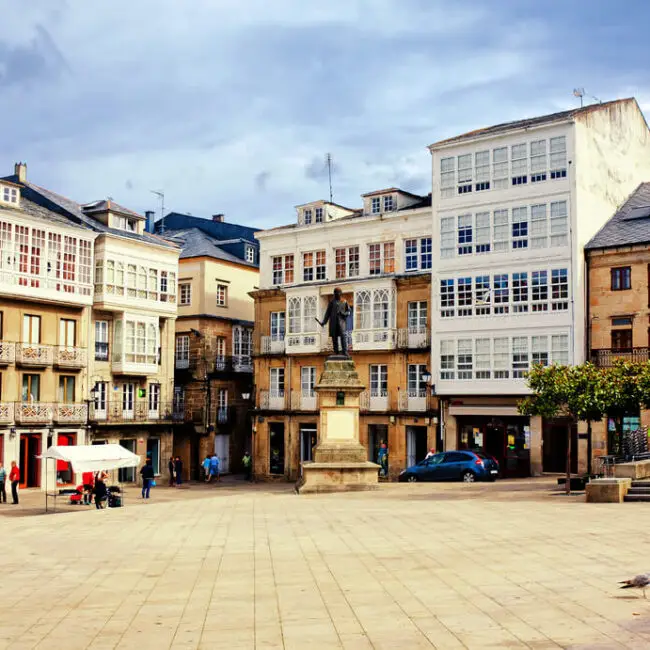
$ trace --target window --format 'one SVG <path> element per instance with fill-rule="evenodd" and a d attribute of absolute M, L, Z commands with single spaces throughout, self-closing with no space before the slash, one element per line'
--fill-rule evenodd
<path fill-rule="evenodd" d="M 40 401 L 40 374 L 24 374 L 22 380 L 22 402 L 36 402 Z"/>
<path fill-rule="evenodd" d="M 379 214 L 381 211 L 381 197 L 372 197 L 371 202 L 371 213 L 374 214 Z"/>
<path fill-rule="evenodd" d="M 41 342 L 41 316 L 29 315 L 23 315 L 23 332 L 22 334 L 24 343 L 32 343 L 36 344 Z"/>
<path fill-rule="evenodd" d="M 217 418 L 219 422 L 223 422 L 227 421 L 228 395 L 228 390 L 224 388 L 219 388 L 217 395 Z"/>
<path fill-rule="evenodd" d="M 494 248 L 495 252 L 504 252 L 508 250 L 509 230 L 509 213 L 507 209 L 501 210 L 494 210 L 493 219 L 494 226 L 493 230 L 494 234 Z"/>
<path fill-rule="evenodd" d="M 148 402 L 148 406 L 150 414 L 157 414 L 160 409 L 160 384 L 156 383 L 149 383 Z"/>
<path fill-rule="evenodd" d="M 539 140 L 530 143 L 530 160 L 531 182 L 540 182 L 546 180 L 547 174 L 546 140 Z"/>
<path fill-rule="evenodd" d="M 66 347 L 74 347 L 76 344 L 76 321 L 72 319 L 60 319 L 59 324 L 59 345 Z"/>
<path fill-rule="evenodd" d="M 426 397 L 427 391 L 427 385 L 422 376 L 426 371 L 427 373 L 426 365 L 422 364 L 408 364 L 407 371 L 407 385 L 408 397 Z"/>
<path fill-rule="evenodd" d="M 245 260 L 250 263 L 254 263 L 255 261 L 255 251 L 254 247 L 250 246 L 246 246 L 245 251 Z"/>
<path fill-rule="evenodd" d="M 615 351 L 630 351 L 633 347 L 632 329 L 619 329 L 611 331 L 611 348 Z"/>
<path fill-rule="evenodd" d="M 316 367 L 311 366 L 301 368 L 301 395 L 304 397 L 314 397 L 315 393 L 314 388 L 316 381 Z"/>
<path fill-rule="evenodd" d="M 285 372 L 284 368 L 270 368 L 270 395 L 273 397 L 284 397 L 285 384 L 284 383 Z"/>
<path fill-rule="evenodd" d="M 466 154 L 458 156 L 458 194 L 468 193 L 472 191 L 472 154 Z"/>
<path fill-rule="evenodd" d="M 14 188 L 4 185 L 1 186 L 2 191 L 2 195 L 0 196 L 0 200 L 9 203 L 18 203 L 18 193 L 17 188 Z"/>
<path fill-rule="evenodd" d="M 160 274 L 160 293 L 163 294 L 167 294 L 168 290 L 168 273 L 165 271 L 161 271 Z"/>
<path fill-rule="evenodd" d="M 454 196 L 455 176 L 455 157 L 448 157 L 446 158 L 442 158 L 440 162 L 440 170 L 441 178 L 440 180 L 441 194 L 444 197 Z"/>
<path fill-rule="evenodd" d="M 246 360 L 251 357 L 252 343 L 252 329 L 237 326 L 232 329 L 233 337 L 233 356 Z"/>
<path fill-rule="evenodd" d="M 103 320 L 101 321 L 95 321 L 95 360 L 102 361 L 108 361 L 108 321 Z"/>
<path fill-rule="evenodd" d="M 482 212 L 475 215 L 476 226 L 475 239 L 476 244 L 475 249 L 476 253 L 485 253 L 490 252 L 491 247 L 490 244 L 490 212 Z"/>
<path fill-rule="evenodd" d="M 453 317 L 455 314 L 454 304 L 455 306 L 454 285 L 454 279 L 442 279 L 440 282 L 441 308 L 441 317 Z"/>
<path fill-rule="evenodd" d="M 561 365 L 568 365 L 569 361 L 569 352 L 568 354 L 569 339 L 568 335 L 551 335 L 551 354 L 552 362 Z"/>
<path fill-rule="evenodd" d="M 505 314 L 509 312 L 509 291 L 508 274 L 496 274 L 493 279 L 494 287 L 494 314 Z"/>
<path fill-rule="evenodd" d="M 386 290 L 381 289 L 373 292 L 373 329 L 385 329 L 390 327 L 391 315 L 391 308 L 389 294 Z"/>
<path fill-rule="evenodd" d="M 432 264 L 432 238 L 426 237 L 427 238 L 405 240 L 405 270 L 409 271 L 430 269 Z"/>
<path fill-rule="evenodd" d="M 547 213 L 546 204 L 531 205 L 531 222 L 530 226 L 531 244 L 531 248 L 543 248 L 547 246 L 547 232 L 548 228 L 547 219 Z"/>
<path fill-rule="evenodd" d="M 182 306 L 186 306 L 191 304 L 191 283 L 179 283 L 179 304 Z"/>
<path fill-rule="evenodd" d="M 554 311 L 563 311 L 568 309 L 568 269 L 554 269 L 551 273 L 551 287 L 552 309 Z"/>
<path fill-rule="evenodd" d="M 95 416 L 97 416 L 98 412 L 103 414 L 105 418 L 107 407 L 107 403 L 108 383 L 100 381 L 94 385 L 94 402 Z"/>
<path fill-rule="evenodd" d="M 387 365 L 383 364 L 379 364 L 375 365 L 370 365 L 369 369 L 370 371 L 370 397 L 384 397 L 388 395 L 387 376 L 388 376 Z"/>
<path fill-rule="evenodd" d="M 393 195 L 388 195 L 383 197 L 383 208 L 384 212 L 388 212 L 393 211 L 396 209 L 395 202 Z"/>
<path fill-rule="evenodd" d="M 216 291 L 216 306 L 227 306 L 227 301 L 228 289 L 227 285 L 217 284 Z"/>
<path fill-rule="evenodd" d="M 513 366 L 513 378 L 523 378 L 529 367 L 528 352 L 528 337 L 513 337 L 512 340 Z"/>
<path fill-rule="evenodd" d="M 394 242 L 386 242 L 382 244 L 369 244 L 369 271 L 370 275 L 379 275 L 383 273 L 393 273 L 395 269 L 394 264 Z"/>
<path fill-rule="evenodd" d="M 457 282 L 458 288 L 458 316 L 472 316 L 472 277 L 466 277 L 464 278 L 459 278 Z"/>
<path fill-rule="evenodd" d="M 326 279 L 326 253 L 323 249 L 322 251 L 317 251 L 315 255 L 316 257 L 316 280 L 322 280 Z"/>
<path fill-rule="evenodd" d="M 335 249 L 335 271 L 336 279 L 344 279 L 348 277 L 357 277 L 359 274 L 359 246 L 353 246 L 346 248 L 339 248 Z"/>
<path fill-rule="evenodd" d="M 475 160 L 476 182 L 475 187 L 476 191 L 482 191 L 490 189 L 490 152 L 488 151 L 475 152 Z"/>
<path fill-rule="evenodd" d="M 550 203 L 550 224 L 551 246 L 564 246 L 567 244 L 568 222 L 567 201 L 559 201 Z"/>
<path fill-rule="evenodd" d="M 418 256 L 417 249 L 418 251 L 417 239 L 410 239 L 405 241 L 405 267 L 406 271 L 417 270 L 418 266 Z"/>
<path fill-rule="evenodd" d="M 303 214 L 304 224 L 309 226 L 312 222 L 312 210 L 310 209 L 304 209 Z"/>
<path fill-rule="evenodd" d="M 454 217 L 441 218 L 440 247 L 440 255 L 442 259 L 453 258 L 455 254 L 454 249 L 455 245 L 456 227 L 456 221 Z"/>
<path fill-rule="evenodd" d="M 413 302 L 408 302 L 407 307 L 407 318 L 408 328 L 410 332 L 422 332 L 426 331 L 427 323 L 427 301 L 415 301 Z"/>
<path fill-rule="evenodd" d="M 270 317 L 270 323 L 271 341 L 280 341 L 284 340 L 285 334 L 285 312 L 271 312 Z"/>
<path fill-rule="evenodd" d="M 470 254 L 472 253 L 472 214 L 458 216 L 458 255 Z"/>
<path fill-rule="evenodd" d="M 301 332 L 301 314 L 302 302 L 300 298 L 296 297 L 291 297 L 288 302 L 289 326 L 289 333 L 293 334 Z"/>
<path fill-rule="evenodd" d="M 565 136 L 550 138 L 550 175 L 551 179 L 555 179 L 566 178 L 567 174 L 566 140 Z"/>
<path fill-rule="evenodd" d="M 533 365 L 540 365 L 547 366 L 549 362 L 548 345 L 548 336 L 533 336 L 531 342 L 531 360 Z"/>
<path fill-rule="evenodd" d="M 490 339 L 486 338 L 480 338 L 475 340 L 475 353 L 474 357 L 475 373 L 475 379 L 490 379 L 491 375 L 490 356 Z"/>
<path fill-rule="evenodd" d="M 522 313 L 528 311 L 528 276 L 526 272 L 512 273 L 512 285 L 513 309 L 513 313 Z"/>
<path fill-rule="evenodd" d="M 533 271 L 531 277 L 532 307 L 533 312 L 548 311 L 548 274 L 546 270 L 542 270 L 540 271 Z"/>
<path fill-rule="evenodd" d="M 285 255 L 283 256 L 276 256 L 272 257 L 272 279 L 274 285 L 289 284 L 294 282 L 294 255 Z"/>
<path fill-rule="evenodd" d="M 512 248 L 515 249 L 528 247 L 528 207 L 512 208 Z"/>
<path fill-rule="evenodd" d="M 507 337 L 493 339 L 493 355 L 494 377 L 496 379 L 505 379 L 509 378 L 510 372 L 510 364 L 509 341 Z"/>
<path fill-rule="evenodd" d="M 513 186 L 518 185 L 527 184 L 527 179 L 528 164 L 527 155 L 527 148 L 526 144 L 520 144 L 511 146 L 511 177 Z"/>
<path fill-rule="evenodd" d="M 441 342 L 440 355 L 440 377 L 444 380 L 453 380 L 455 377 L 455 364 L 454 341 L 450 340 L 442 340 Z"/>
<path fill-rule="evenodd" d="M 323 221 L 323 208 L 321 207 L 317 207 L 319 208 L 315 208 L 315 223 L 322 223 Z"/>
<path fill-rule="evenodd" d="M 611 290 L 614 291 L 627 290 L 631 289 L 631 267 L 619 267 L 611 269 Z"/>
<path fill-rule="evenodd" d="M 492 151 L 493 173 L 494 185 L 495 189 L 504 189 L 508 187 L 509 183 L 508 178 L 509 174 L 508 163 L 508 147 L 500 147 L 502 148 L 497 148 Z"/>
<path fill-rule="evenodd" d="M 189 365 L 190 335 L 180 335 L 176 337 L 176 342 L 175 355 L 176 365 L 180 367 L 188 367 Z"/>
<path fill-rule="evenodd" d="M 475 277 L 475 302 L 476 306 L 475 311 L 476 315 L 490 315 L 490 277 L 486 275 Z"/>
<path fill-rule="evenodd" d="M 223 366 L 225 362 L 224 362 L 226 354 L 226 338 L 221 336 L 216 338 L 216 359 L 218 366 Z"/>
<path fill-rule="evenodd" d="M 355 294 L 355 307 L 356 329 L 371 329 L 371 296 L 369 291 L 362 290 Z"/>
<path fill-rule="evenodd" d="M 314 281 L 314 252 L 307 252 L 303 254 L 303 281 Z"/>
<path fill-rule="evenodd" d="M 75 377 L 71 376 L 61 375 L 59 378 L 59 394 L 58 396 L 59 402 L 69 404 L 75 402 Z"/>
<path fill-rule="evenodd" d="M 458 379 L 463 380 L 472 379 L 473 362 L 472 345 L 472 339 L 459 339 L 457 343 L 457 361 Z"/>

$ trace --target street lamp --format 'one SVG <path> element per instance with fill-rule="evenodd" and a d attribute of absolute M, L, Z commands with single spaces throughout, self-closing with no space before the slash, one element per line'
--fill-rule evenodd
<path fill-rule="evenodd" d="M 247 401 L 250 399 L 251 393 L 249 392 L 243 392 L 242 395 L 242 399 L 246 401 Z"/>
<path fill-rule="evenodd" d="M 431 373 L 427 370 L 425 370 L 421 375 L 422 380 L 426 383 L 430 384 L 432 377 Z"/>

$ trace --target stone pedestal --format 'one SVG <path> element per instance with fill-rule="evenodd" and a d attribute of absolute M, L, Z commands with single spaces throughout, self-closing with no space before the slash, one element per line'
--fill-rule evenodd
<path fill-rule="evenodd" d="M 303 467 L 303 476 L 297 485 L 297 492 L 302 493 L 315 493 L 373 489 L 377 487 L 379 466 L 367 460 L 367 450 L 359 441 L 359 396 L 365 387 L 360 381 L 352 359 L 340 356 L 331 356 L 326 361 L 324 371 L 315 389 L 319 394 L 320 413 L 319 430 L 319 442 L 315 449 L 313 462 L 304 462 Z"/>

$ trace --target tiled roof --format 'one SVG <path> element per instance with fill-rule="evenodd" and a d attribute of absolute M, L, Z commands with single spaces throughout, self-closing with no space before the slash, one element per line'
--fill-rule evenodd
<path fill-rule="evenodd" d="M 256 264 L 248 262 L 244 259 L 222 249 L 220 246 L 227 243 L 234 243 L 232 239 L 227 242 L 221 241 L 211 236 L 197 228 L 190 228 L 186 229 L 165 231 L 165 237 L 181 247 L 180 259 L 206 256 L 247 266 L 257 268 Z"/>
<path fill-rule="evenodd" d="M 122 206 L 111 199 L 106 200 L 101 200 L 89 203 L 81 206 L 85 213 L 89 214 L 97 212 L 98 213 L 109 211 L 132 216 L 144 219 L 144 215 L 140 214 Z"/>
<path fill-rule="evenodd" d="M 414 194 L 396 187 L 388 188 L 377 190 L 360 195 L 364 197 L 379 195 L 391 192 L 398 192 L 402 194 L 408 195 L 413 197 L 422 198 L 421 195 Z"/>
<path fill-rule="evenodd" d="M 573 117 L 583 114 L 603 109 L 618 103 L 636 102 L 635 98 L 628 98 L 612 101 L 545 115 L 521 120 L 513 121 L 475 130 L 456 136 L 436 142 L 429 147 L 434 148 L 440 145 L 444 145 L 457 143 L 472 139 L 477 137 L 498 135 L 509 130 L 522 129 L 543 125 L 544 124 L 568 120 Z"/>
<path fill-rule="evenodd" d="M 586 250 L 650 243 L 650 181 L 640 184 L 617 211 L 592 239 L 585 246 Z"/>
<path fill-rule="evenodd" d="M 197 228 L 209 235 L 219 240 L 234 239 L 244 239 L 252 243 L 257 243 L 253 234 L 260 229 L 222 221 L 218 222 L 210 219 L 175 212 L 171 212 L 155 223 L 155 232 L 160 233 L 164 225 L 164 233 L 168 230 L 184 230 L 192 228 Z"/>

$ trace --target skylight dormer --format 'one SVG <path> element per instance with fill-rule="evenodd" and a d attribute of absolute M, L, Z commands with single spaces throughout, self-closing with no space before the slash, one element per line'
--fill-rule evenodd
<path fill-rule="evenodd" d="M 8 205 L 14 207 L 19 207 L 20 203 L 20 187 L 8 181 L 0 181 L 0 205 Z"/>

